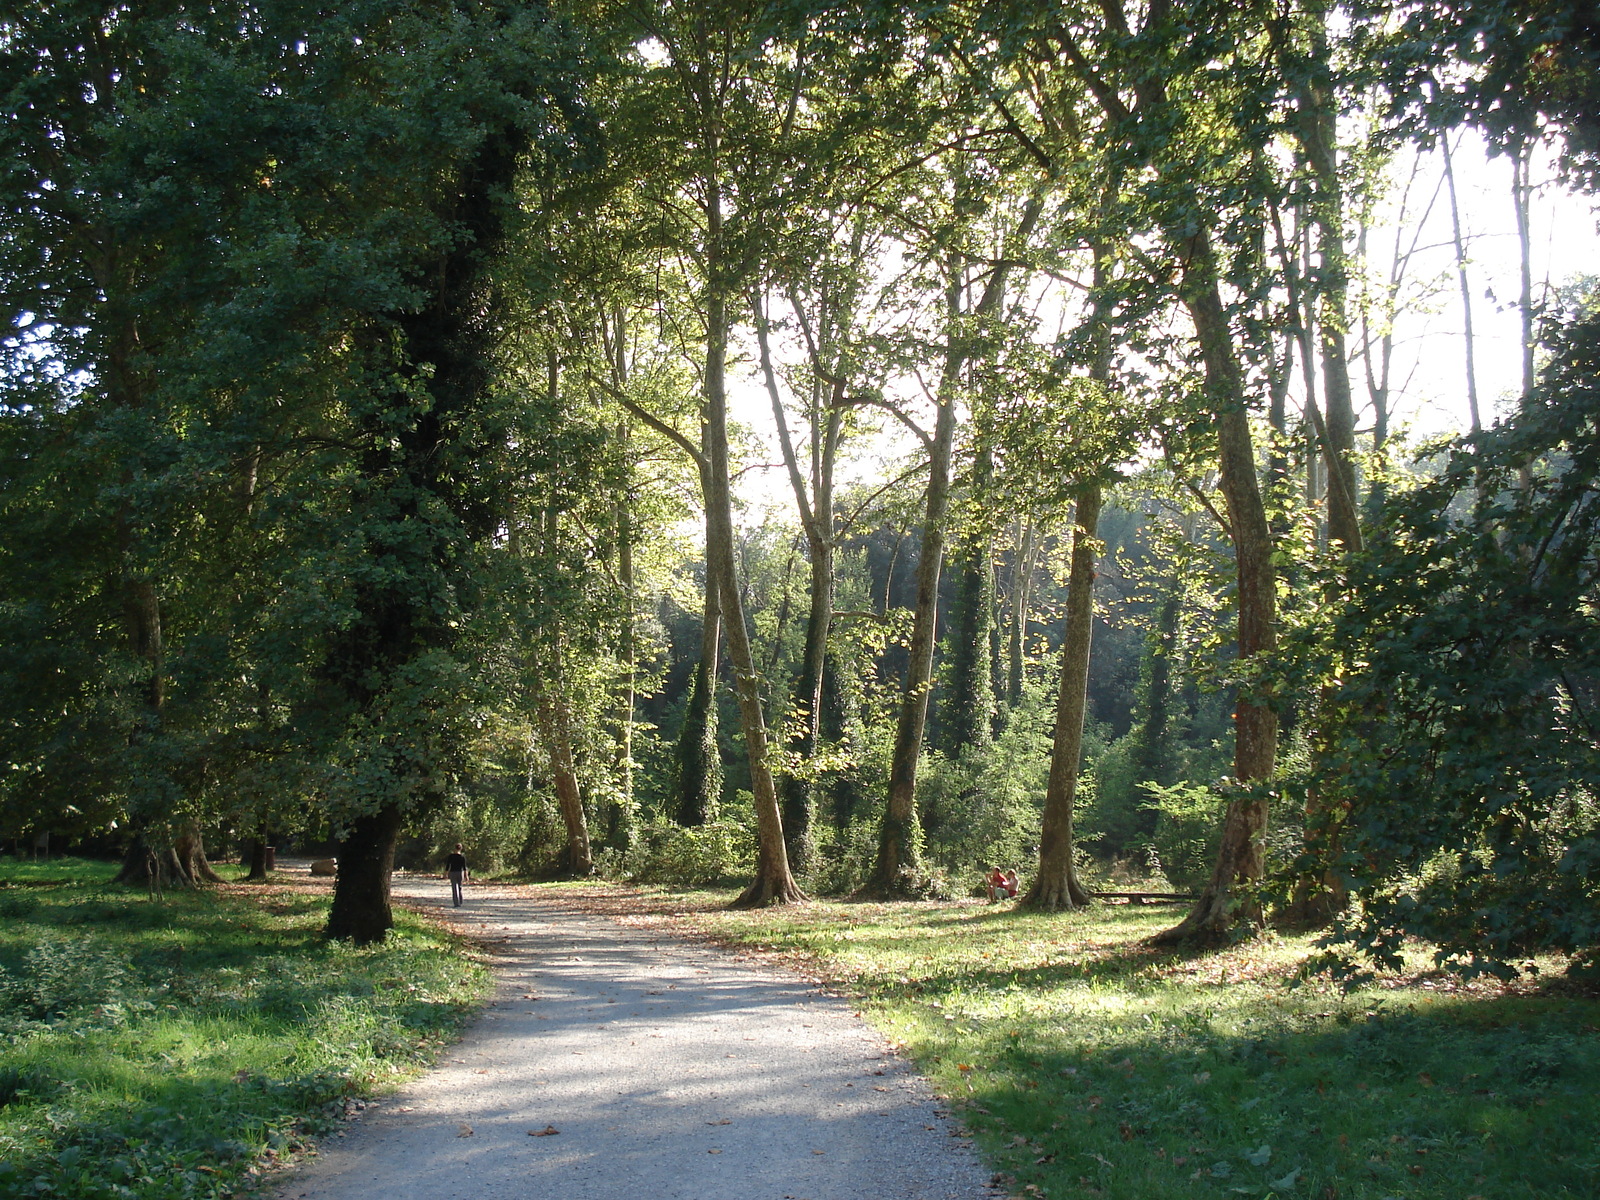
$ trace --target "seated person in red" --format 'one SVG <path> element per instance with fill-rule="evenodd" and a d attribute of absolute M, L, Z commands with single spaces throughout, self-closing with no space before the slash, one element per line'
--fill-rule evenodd
<path fill-rule="evenodd" d="M 986 892 L 991 903 L 1014 895 L 1014 891 L 1010 889 L 1006 875 L 997 867 L 993 867 L 985 878 Z"/>

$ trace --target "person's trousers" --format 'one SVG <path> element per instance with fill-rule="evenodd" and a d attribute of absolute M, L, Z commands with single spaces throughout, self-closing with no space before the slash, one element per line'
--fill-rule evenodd
<path fill-rule="evenodd" d="M 464 895 L 463 888 L 464 874 L 457 872 L 449 872 L 453 905 L 457 907 L 462 906 Z"/>

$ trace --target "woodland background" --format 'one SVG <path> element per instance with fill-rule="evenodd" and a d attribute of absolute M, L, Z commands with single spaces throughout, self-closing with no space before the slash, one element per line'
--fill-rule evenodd
<path fill-rule="evenodd" d="M 750 883 L 740 902 L 971 893 L 987 865 L 1022 867 L 1030 905 L 1060 909 L 1130 886 L 1198 897 L 1171 937 L 1215 939 L 1268 919 L 1333 926 L 1347 951 L 1392 963 L 1405 936 L 1426 936 L 1444 959 L 1507 975 L 1538 952 L 1591 972 L 1600 935 L 1600 539 L 1600 311 L 1592 278 L 1534 286 L 1531 231 L 1547 165 L 1586 204 L 1600 182 L 1600 27 L 1591 6 L 1554 0 L 1411 3 L 595 3 L 44 3 L 0 20 L 5 195 L 0 230 L 0 832 L 21 852 L 46 844 L 124 856 L 124 877 L 167 887 L 206 879 L 205 846 L 290 844 L 339 854 L 330 935 L 382 941 L 394 864 L 431 865 L 457 840 L 479 870 Z M 1497 419 L 1473 361 L 1474 247 L 1462 229 L 1456 157 L 1465 136 L 1488 146 L 1518 225 L 1520 385 Z M 1453 443 L 1404 436 L 1406 314 L 1454 305 L 1469 430 Z M 776 459 L 788 509 L 741 507 L 739 487 Z M 1443 272 L 1420 270 L 1422 228 L 1450 229 Z"/>

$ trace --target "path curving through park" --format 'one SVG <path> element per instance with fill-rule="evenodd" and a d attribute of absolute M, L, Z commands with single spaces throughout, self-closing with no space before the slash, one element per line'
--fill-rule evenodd
<path fill-rule="evenodd" d="M 980 1200 L 994 1196 L 987 1173 L 923 1081 L 843 1002 L 790 975 L 735 959 L 731 953 L 508 889 L 472 887 L 465 907 L 452 911 L 444 881 L 397 875 L 396 896 L 442 912 L 495 947 L 496 998 L 434 1071 L 377 1104 L 280 1181 L 280 1200 L 859 1200 Z"/>

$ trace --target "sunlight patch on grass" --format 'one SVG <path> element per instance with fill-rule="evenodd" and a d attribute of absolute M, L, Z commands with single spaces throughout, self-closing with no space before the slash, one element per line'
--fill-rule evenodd
<path fill-rule="evenodd" d="M 1309 938 L 1267 935 L 1216 952 L 1188 953 L 1150 946 L 1148 937 L 1174 923 L 1173 910 L 1109 905 L 1062 915 L 1029 914 L 981 904 L 859 904 L 824 902 L 751 912 L 727 911 L 728 893 L 662 891 L 644 897 L 645 905 L 726 944 L 758 950 L 859 998 L 863 1012 L 908 1054 L 954 1104 L 1016 1196 L 1127 1200 L 1258 1197 L 1358 1200 L 1527 1200 L 1600 1195 L 1600 1037 L 1600 1002 L 1557 990 L 1519 994 L 1486 983 L 1468 984 L 1429 972 L 1422 946 L 1406 974 L 1346 992 L 1322 978 L 1296 978 L 1315 948 Z"/>

